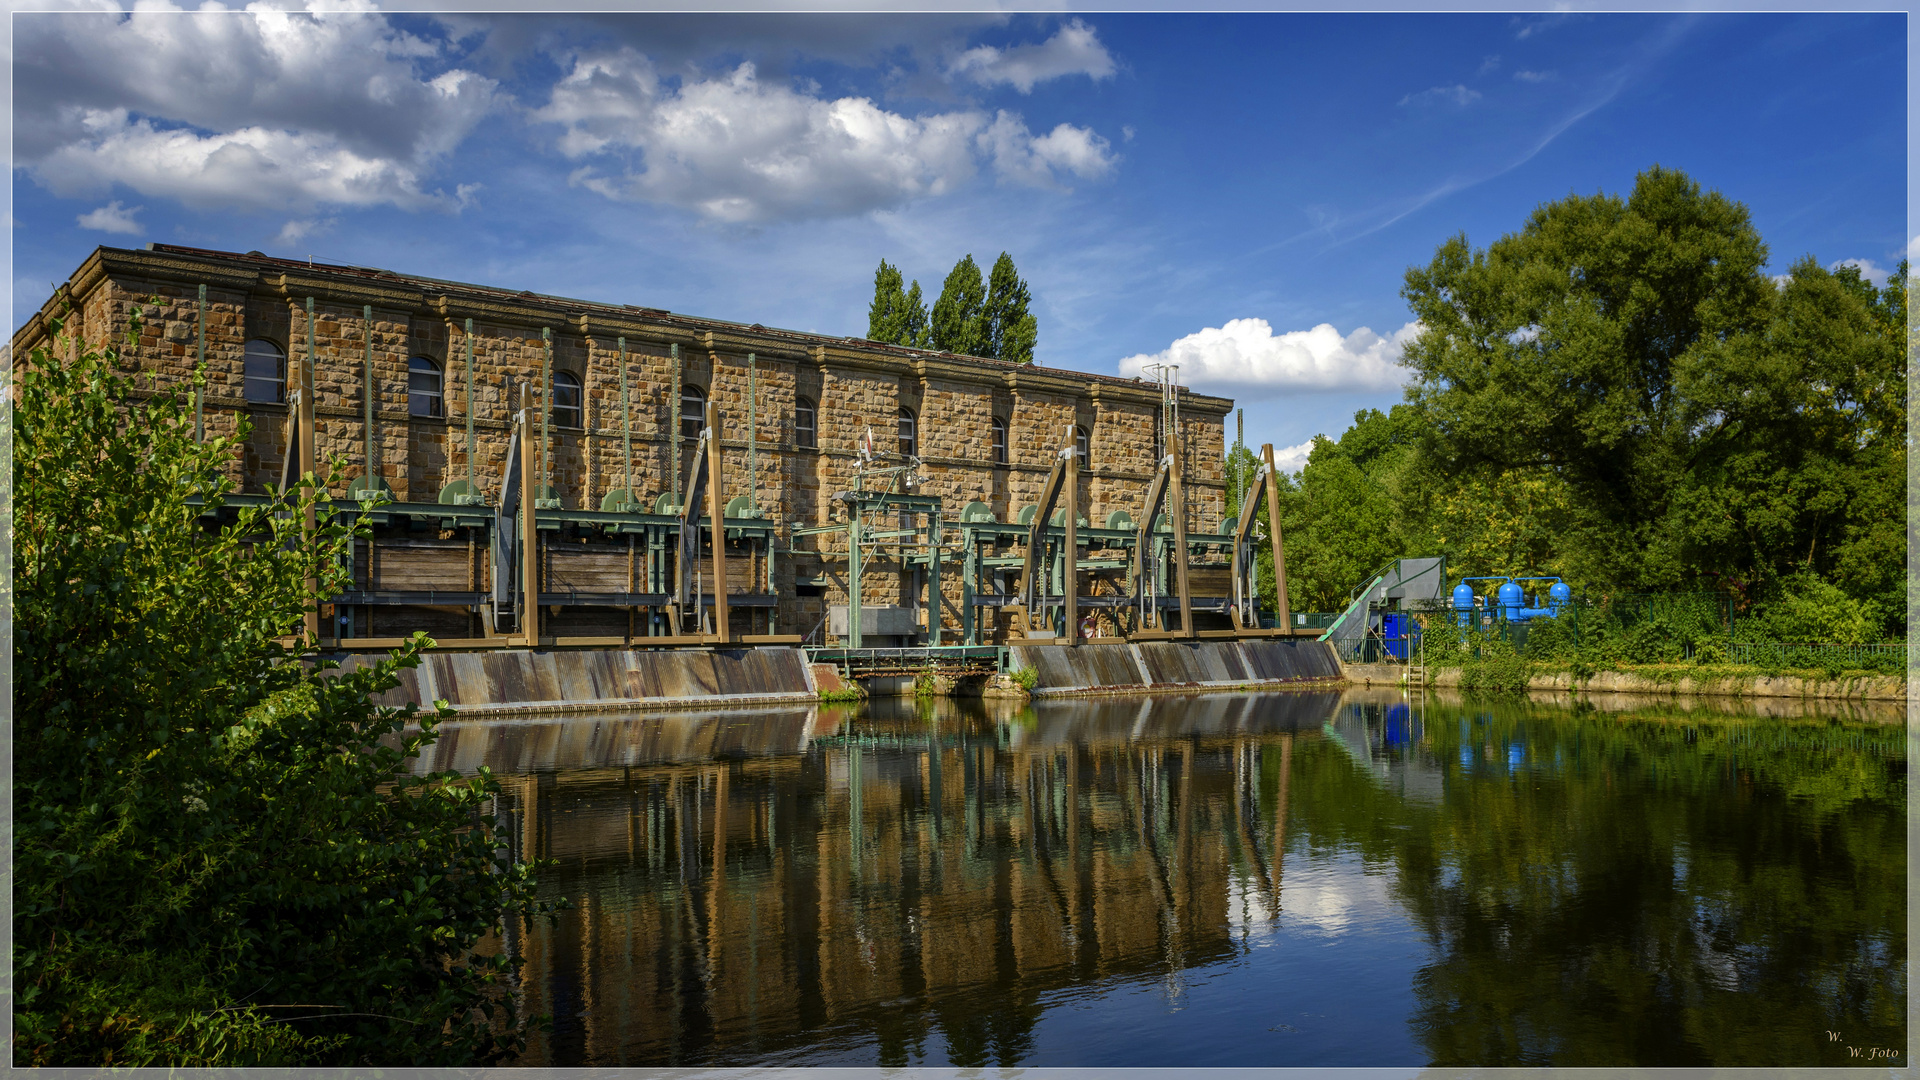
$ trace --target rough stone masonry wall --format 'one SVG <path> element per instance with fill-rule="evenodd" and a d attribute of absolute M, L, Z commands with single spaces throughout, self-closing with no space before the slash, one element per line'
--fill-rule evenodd
<path fill-rule="evenodd" d="M 885 453 L 897 449 L 899 409 L 914 410 L 925 492 L 943 497 L 949 522 L 972 500 L 986 501 L 1004 521 L 1038 498 L 1055 455 L 1077 424 L 1089 432 L 1092 460 L 1078 487 L 1082 515 L 1097 525 L 1115 508 L 1136 514 L 1152 474 L 1158 408 L 1153 386 L 1104 383 L 1049 369 L 1009 369 L 966 359 L 864 351 L 857 342 L 807 347 L 787 338 L 756 339 L 753 330 L 700 332 L 633 319 L 600 324 L 595 316 L 500 303 L 466 305 L 391 286 L 277 279 L 248 265 L 211 265 L 205 322 L 208 434 L 231 435 L 244 420 L 252 430 L 229 470 L 244 491 L 260 491 L 281 477 L 287 406 L 244 400 L 244 348 L 249 339 L 267 339 L 286 354 L 290 376 L 312 355 L 317 456 L 346 464 L 335 494 L 367 470 L 363 399 L 368 335 L 372 340 L 377 472 L 402 502 L 433 502 L 447 483 L 467 477 L 468 380 L 471 374 L 475 479 L 484 497 L 497 496 L 521 386 L 539 391 L 544 326 L 551 330 L 551 365 L 583 383 L 584 427 L 549 426 L 550 460 L 543 470 L 567 507 L 599 510 L 608 491 L 625 485 L 618 337 L 626 337 L 634 493 L 649 507 L 690 459 L 696 441 L 683 438 L 678 463 L 671 461 L 672 344 L 680 344 L 681 379 L 719 402 L 723 420 L 726 498 L 747 491 L 747 352 L 756 355 L 758 499 L 766 513 L 796 524 L 826 524 L 836 509 L 830 496 L 855 484 L 857 440 L 870 428 Z M 71 328 L 96 344 L 124 334 L 134 306 L 143 307 L 143 329 L 126 360 L 162 388 L 186 388 L 192 379 L 199 315 L 194 275 L 122 270 L 95 276 L 75 303 Z M 832 603 L 845 603 L 844 540 L 831 535 L 801 542 L 826 558 L 779 556 L 780 628 L 804 633 Z M 1191 528 L 1218 528 L 1224 507 L 1224 399 L 1198 399 L 1182 418 Z M 442 373 L 443 416 L 408 415 L 408 361 L 418 355 L 432 360 Z M 864 580 L 867 603 L 899 603 L 912 591 L 912 575 L 882 558 L 870 564 Z M 797 446 L 793 406 L 802 394 L 816 404 L 816 445 Z M 957 629 L 960 592 L 957 565 L 943 575 L 945 624 Z M 1007 421 L 1009 463 L 993 462 L 992 418 Z M 826 579 L 825 596 L 797 597 L 795 575 Z M 466 309 L 473 311 L 471 373 L 467 360 Z M 119 252 L 122 262 L 139 264 L 144 253 Z M 35 344 L 32 324 L 15 346 Z"/>

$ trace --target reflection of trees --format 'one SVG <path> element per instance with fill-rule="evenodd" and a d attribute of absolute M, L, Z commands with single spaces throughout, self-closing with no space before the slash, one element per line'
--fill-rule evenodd
<path fill-rule="evenodd" d="M 1283 699 L 1249 697 L 1180 704 L 1088 703 L 999 717 L 945 708 L 929 720 L 912 711 L 823 726 L 803 754 L 536 773 L 511 779 L 501 812 L 515 815 L 520 854 L 558 860 L 542 885 L 577 904 L 554 928 L 522 928 L 512 944 L 526 956 L 526 1007 L 555 1014 L 554 1032 L 529 1055 L 552 1063 L 700 1064 L 779 1059 L 786 1063 L 950 1061 L 958 1065 L 1013 1065 L 1031 1057 L 1044 996 L 1064 988 L 1121 981 L 1178 982 L 1179 971 L 1233 956 L 1227 908 L 1237 882 L 1277 890 L 1284 766 L 1297 727 L 1316 732 L 1335 699 L 1316 694 Z"/>
<path fill-rule="evenodd" d="M 1899 728 L 1642 716 L 1571 719 L 1517 706 L 1429 708 L 1418 754 L 1444 777 L 1444 795 L 1436 807 L 1391 798 L 1322 747 L 1302 761 L 1293 783 L 1314 794 L 1300 824 L 1312 843 L 1350 843 L 1396 861 L 1396 895 L 1439 949 L 1417 980 L 1413 1027 L 1436 1065 L 1841 1065 L 1846 1050 L 1825 1035 L 1840 1030 L 1852 1045 L 1904 1046 L 1904 762 Z"/>

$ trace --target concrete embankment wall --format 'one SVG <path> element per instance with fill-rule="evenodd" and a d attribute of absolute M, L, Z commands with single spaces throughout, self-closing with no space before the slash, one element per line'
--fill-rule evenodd
<path fill-rule="evenodd" d="M 1537 674 L 1529 679 L 1528 690 L 1547 692 L 1610 693 L 1695 697 L 1714 696 L 1827 700 L 1906 701 L 1907 680 L 1892 676 L 1863 676 L 1832 679 L 1812 679 L 1795 676 L 1699 676 L 1661 677 L 1630 672 L 1601 671 L 1582 681 L 1565 672 Z M 1343 677 L 1358 685 L 1397 685 L 1404 681 L 1406 669 L 1398 664 L 1356 664 L 1343 666 Z M 1457 668 L 1429 670 L 1428 684 L 1435 687 L 1458 688 L 1463 672 Z"/>
<path fill-rule="evenodd" d="M 417 669 L 400 672 L 401 685 L 379 697 L 380 705 L 429 704 L 444 698 L 462 715 L 505 715 L 562 712 L 750 706 L 808 703 L 817 700 L 817 690 L 803 652 L 794 646 L 707 650 L 513 650 L 427 653 Z M 361 656 L 335 656 L 347 671 L 366 662 Z"/>
<path fill-rule="evenodd" d="M 1145 691 L 1266 687 L 1341 679 L 1341 671 L 1332 646 L 1323 642 L 1267 639 L 1240 641 L 1174 641 L 1125 644 L 1017 645 L 1010 648 L 1009 667 L 1034 669 L 1038 674 L 1033 692 L 1036 697 L 1071 695 L 1140 693 Z"/>

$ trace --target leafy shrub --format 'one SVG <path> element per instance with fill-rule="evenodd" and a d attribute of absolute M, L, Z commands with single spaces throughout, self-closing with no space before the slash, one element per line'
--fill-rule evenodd
<path fill-rule="evenodd" d="M 1741 623 L 1742 638 L 1794 643 L 1862 644 L 1873 640 L 1882 621 L 1876 605 L 1854 599 L 1836 586 L 1804 572 L 1784 580 L 1775 596 L 1758 607 L 1754 618 Z"/>
<path fill-rule="evenodd" d="M 415 1065 L 484 1063 L 510 1054 L 522 1036 L 506 984 L 511 962 L 481 948 L 508 914 L 532 910 L 532 869 L 506 856 L 508 835 L 482 811 L 498 786 L 491 776 L 407 775 L 406 761 L 432 740 L 439 713 L 370 705 L 431 643 L 422 635 L 384 660 L 344 675 L 281 647 L 312 602 L 340 591 L 354 530 L 332 521 L 322 482 L 309 477 L 269 506 L 241 509 L 237 526 L 210 532 L 199 523 L 233 488 L 225 474 L 247 433 L 196 442 L 191 416 L 171 394 L 140 395 L 116 370 L 116 352 L 89 349 L 67 364 L 36 347 L 17 370 L 15 485 L 15 1062 L 39 1065 Z"/>
<path fill-rule="evenodd" d="M 1038 674 L 1037 669 L 1030 667 L 1019 667 L 1009 672 L 1010 678 L 1024 690 L 1030 693 L 1037 684 Z"/>

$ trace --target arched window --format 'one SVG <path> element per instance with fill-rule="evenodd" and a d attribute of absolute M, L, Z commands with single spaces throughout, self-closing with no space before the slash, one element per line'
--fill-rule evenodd
<path fill-rule="evenodd" d="M 809 398 L 797 396 L 795 400 L 794 429 L 796 446 L 807 448 L 817 447 L 817 417 L 814 403 Z"/>
<path fill-rule="evenodd" d="M 556 370 L 553 374 L 552 397 L 552 423 L 559 427 L 576 428 L 583 427 L 581 385 L 579 377 L 565 370 Z"/>
<path fill-rule="evenodd" d="M 1076 425 L 1073 429 L 1075 453 L 1079 469 L 1084 472 L 1090 468 L 1090 441 L 1089 434 L 1086 428 Z"/>
<path fill-rule="evenodd" d="M 277 345 L 264 339 L 253 339 L 246 342 L 244 348 L 244 397 L 246 401 L 260 403 L 280 403 L 285 401 L 286 368 L 285 355 Z"/>
<path fill-rule="evenodd" d="M 991 419 L 991 429 L 993 462 L 997 465 L 1007 465 L 1009 461 L 1007 421 L 1002 418 L 996 416 Z"/>
<path fill-rule="evenodd" d="M 442 374 L 438 365 L 429 358 L 417 356 L 409 360 L 408 402 L 410 415 L 416 417 L 440 418 L 444 415 L 443 405 Z"/>
<path fill-rule="evenodd" d="M 898 428 L 899 444 L 899 453 L 904 457 L 913 457 L 917 455 L 917 422 L 914 412 L 910 409 L 903 407 L 899 410 Z"/>
<path fill-rule="evenodd" d="M 697 438 L 704 425 L 704 417 L 706 406 L 706 395 L 700 386 L 690 384 L 683 384 L 681 395 L 680 435 L 684 438 Z"/>

